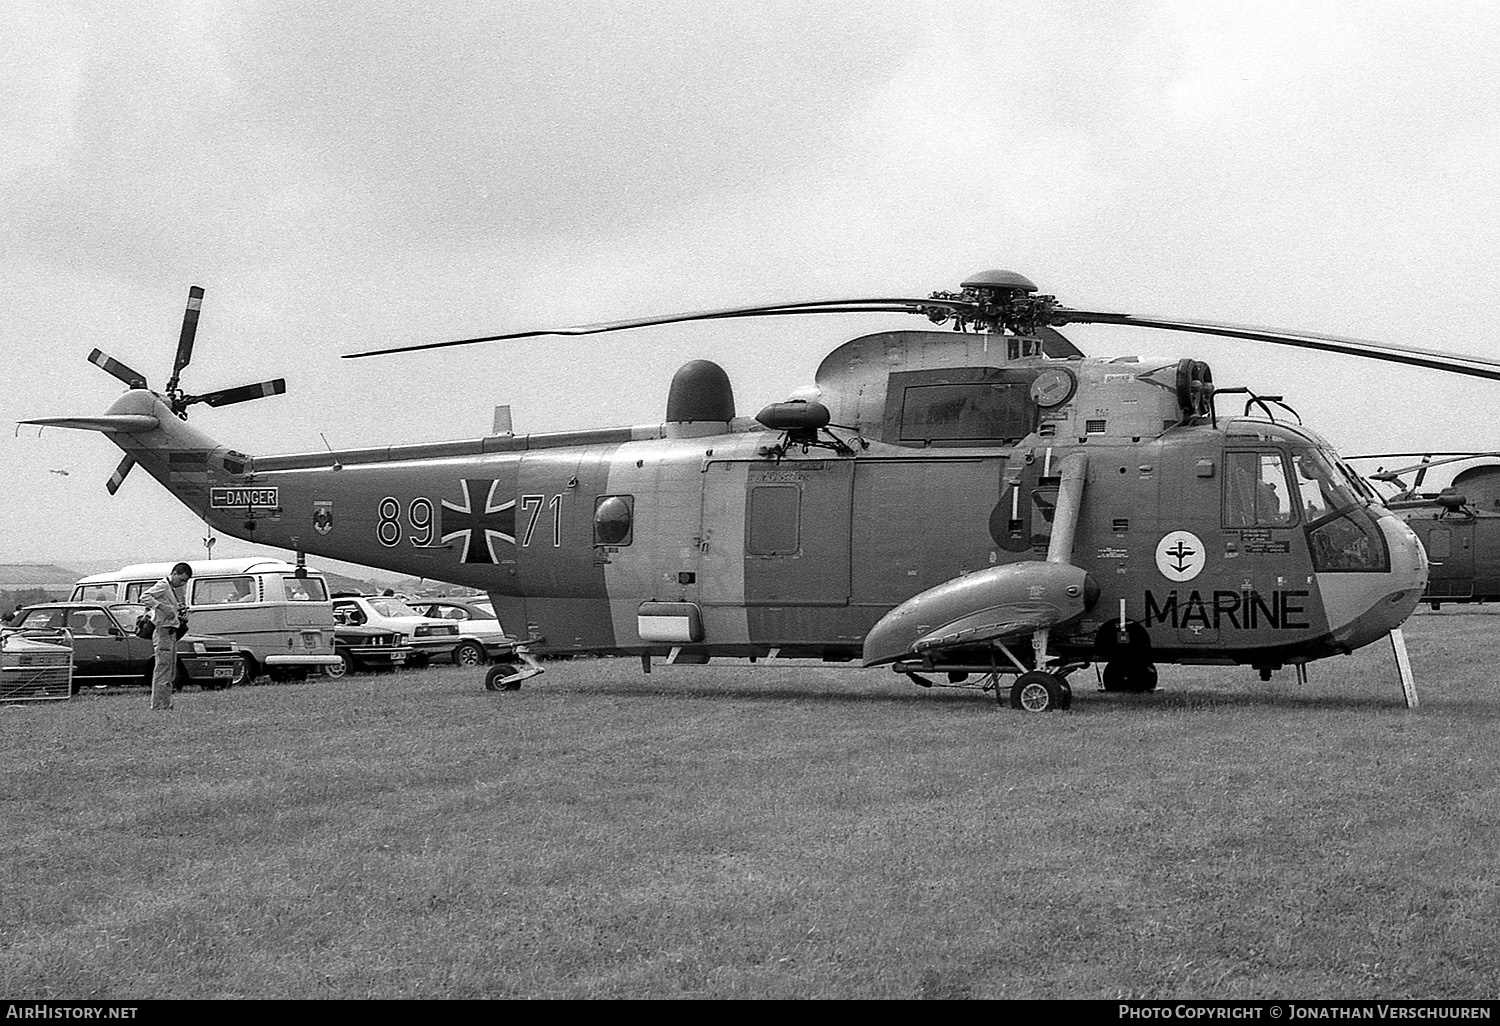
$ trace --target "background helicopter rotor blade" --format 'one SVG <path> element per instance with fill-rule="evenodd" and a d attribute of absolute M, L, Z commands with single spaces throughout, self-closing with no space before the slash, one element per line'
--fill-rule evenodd
<path fill-rule="evenodd" d="M 173 373 L 167 385 L 167 391 L 171 394 L 177 387 L 181 371 L 189 364 L 199 321 L 204 290 L 197 286 L 191 286 L 185 312 L 174 364 Z"/>
<path fill-rule="evenodd" d="M 1412 487 L 1413 490 L 1420 488 L 1431 464 L 1429 460 L 1424 460 L 1415 476 Z"/>
<path fill-rule="evenodd" d="M 1106 312 L 1073 310 L 1059 307 L 1052 312 L 1052 324 L 1083 323 L 1117 324 L 1237 338 L 1338 353 L 1496 380 L 1500 380 L 1500 361 L 1460 353 L 1397 345 L 1341 336 L 1208 321 L 1185 321 Z"/>
<path fill-rule="evenodd" d="M 124 364 L 106 355 L 96 347 L 88 356 L 89 361 L 124 382 L 131 388 L 147 388 L 146 377 Z"/>
<path fill-rule="evenodd" d="M 894 312 L 923 313 L 929 310 L 961 310 L 973 305 L 965 302 L 937 299 L 874 298 L 866 299 L 832 300 L 738 307 L 663 315 L 550 329 L 538 329 L 450 341 L 393 347 L 342 355 L 349 359 L 551 335 L 574 336 L 593 334 L 665 324 L 744 317 L 839 313 Z"/>
<path fill-rule="evenodd" d="M 106 483 L 106 489 L 110 495 L 114 495 L 130 471 L 136 464 L 135 458 L 131 455 L 127 454 L 122 460 Z"/>
<path fill-rule="evenodd" d="M 258 383 L 207 393 L 197 396 L 183 396 L 183 407 L 202 401 L 212 407 L 220 407 L 285 393 L 286 389 L 285 379 L 280 378 Z"/>
<path fill-rule="evenodd" d="M 1389 470 L 1383 470 L 1369 476 L 1375 480 L 1388 480 L 1393 481 L 1401 475 L 1415 471 L 1419 472 L 1412 488 L 1419 487 L 1428 469 L 1452 463 L 1475 459 L 1500 457 L 1500 452 L 1482 452 L 1477 451 L 1464 453 L 1442 453 L 1420 454 L 1422 458 L 1421 462 Z M 1399 457 L 1411 457 L 1419 455 L 1415 453 L 1393 453 L 1391 454 L 1375 454 L 1346 457 L 1346 461 Z M 1431 460 L 1430 456 L 1447 457 Z"/>

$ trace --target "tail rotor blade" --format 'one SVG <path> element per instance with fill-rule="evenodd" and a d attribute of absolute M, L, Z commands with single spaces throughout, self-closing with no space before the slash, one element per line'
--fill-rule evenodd
<path fill-rule="evenodd" d="M 177 388 L 181 371 L 190 363 L 199 320 L 204 290 L 197 286 L 191 286 L 183 321 L 172 375 L 167 387 L 169 394 Z"/>
<path fill-rule="evenodd" d="M 135 457 L 127 454 L 122 460 L 106 483 L 106 488 L 110 495 L 114 495 L 124 480 L 136 463 Z"/>
<path fill-rule="evenodd" d="M 147 383 L 145 377 L 126 365 L 106 355 L 100 349 L 94 348 L 88 357 L 89 361 L 124 382 L 131 388 L 147 388 Z"/>
<path fill-rule="evenodd" d="M 191 397 L 189 401 L 202 401 L 213 407 L 218 407 L 286 393 L 285 379 L 278 379 L 207 393 L 201 396 Z"/>

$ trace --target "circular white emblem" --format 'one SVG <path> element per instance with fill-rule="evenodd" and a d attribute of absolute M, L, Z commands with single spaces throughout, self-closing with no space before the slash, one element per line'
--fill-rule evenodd
<path fill-rule="evenodd" d="M 1206 561 L 1205 547 L 1197 536 L 1188 531 L 1175 531 L 1163 536 L 1156 549 L 1156 563 L 1161 574 L 1171 581 L 1182 582 L 1194 579 L 1204 568 Z"/>
<path fill-rule="evenodd" d="M 1031 397 L 1038 405 L 1049 408 L 1059 405 L 1071 397 L 1076 386 L 1076 379 L 1069 371 L 1059 368 L 1050 368 L 1043 371 L 1034 379 L 1030 388 Z"/>

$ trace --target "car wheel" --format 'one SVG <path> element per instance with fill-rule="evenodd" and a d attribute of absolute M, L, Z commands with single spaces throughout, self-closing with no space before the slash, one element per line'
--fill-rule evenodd
<path fill-rule="evenodd" d="M 338 652 L 340 663 L 333 665 L 328 665 L 323 668 L 324 673 L 328 678 L 340 679 L 349 675 L 353 670 L 351 657 L 345 652 Z"/>
<path fill-rule="evenodd" d="M 453 651 L 452 660 L 455 665 L 468 666 L 475 666 L 482 665 L 485 661 L 485 654 L 483 648 L 477 643 L 469 641 L 459 643 Z"/>
<path fill-rule="evenodd" d="M 223 687 L 241 686 L 249 683 L 254 678 L 254 667 L 252 658 L 244 654 L 236 656 L 236 662 L 232 676 Z"/>

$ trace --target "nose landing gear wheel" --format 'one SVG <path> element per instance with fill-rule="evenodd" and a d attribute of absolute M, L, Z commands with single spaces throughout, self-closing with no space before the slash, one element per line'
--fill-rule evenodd
<path fill-rule="evenodd" d="M 1009 690 L 1009 701 L 1012 708 L 1034 713 L 1055 711 L 1065 709 L 1071 705 L 1072 693 L 1070 685 L 1061 677 L 1044 671 L 1033 670 L 1019 675 Z M 1004 693 L 997 690 L 997 697 Z"/>

